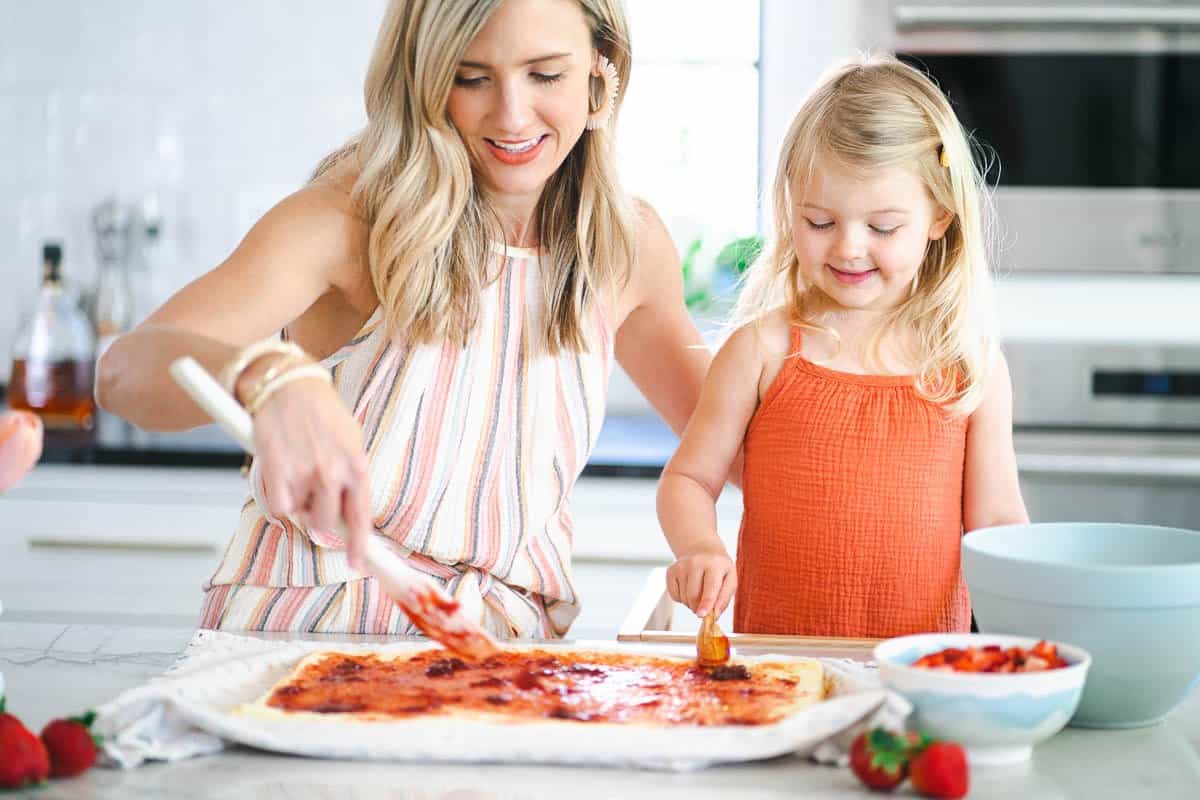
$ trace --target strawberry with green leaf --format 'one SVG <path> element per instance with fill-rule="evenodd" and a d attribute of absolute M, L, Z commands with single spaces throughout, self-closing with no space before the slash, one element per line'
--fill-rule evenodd
<path fill-rule="evenodd" d="M 861 782 L 872 790 L 891 791 L 906 779 L 908 772 L 908 753 L 912 744 L 908 737 L 895 734 L 882 728 L 875 728 L 858 735 L 853 741 L 850 751 L 850 767 Z"/>
<path fill-rule="evenodd" d="M 46 725 L 41 734 L 41 739 L 50 757 L 50 774 L 54 777 L 70 777 L 80 774 L 88 769 L 95 763 L 101 742 L 100 737 L 91 733 L 90 728 L 95 719 L 95 713 L 90 711 L 80 716 L 53 720 Z"/>

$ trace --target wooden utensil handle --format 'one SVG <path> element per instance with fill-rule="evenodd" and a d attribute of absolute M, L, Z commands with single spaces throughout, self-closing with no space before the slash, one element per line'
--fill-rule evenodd
<path fill-rule="evenodd" d="M 731 646 L 752 647 L 776 646 L 795 648 L 804 647 L 826 649 L 871 649 L 882 640 L 878 639 L 799 636 L 758 634 L 731 633 L 726 634 Z M 659 631 L 642 631 L 639 638 L 642 642 L 673 643 L 692 643 L 697 639 L 694 634 Z"/>

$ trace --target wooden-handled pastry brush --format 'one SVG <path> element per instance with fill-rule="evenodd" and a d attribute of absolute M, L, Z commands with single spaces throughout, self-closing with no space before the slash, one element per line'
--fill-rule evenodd
<path fill-rule="evenodd" d="M 707 667 L 721 666 L 729 661 L 731 653 L 729 640 L 717 624 L 713 613 L 709 613 L 703 618 L 702 623 L 697 635 L 697 660 L 700 666 Z"/>

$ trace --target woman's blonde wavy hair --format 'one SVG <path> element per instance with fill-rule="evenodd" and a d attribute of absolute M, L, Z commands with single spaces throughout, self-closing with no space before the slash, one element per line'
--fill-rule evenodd
<path fill-rule="evenodd" d="M 490 240 L 504 237 L 473 175 L 467 148 L 448 117 L 448 101 L 458 65 L 467 47 L 503 0 L 391 0 L 374 47 L 365 84 L 366 129 L 319 163 L 313 181 L 342 165 L 357 177 L 350 195 L 369 226 L 368 260 L 371 277 L 391 330 L 414 342 L 451 341 L 463 345 L 477 322 L 481 291 L 493 277 L 486 273 Z M 634 213 L 616 178 L 613 132 L 631 66 L 629 30 L 620 0 L 578 0 L 592 34 L 593 46 L 616 66 L 621 88 L 608 125 L 585 132 L 544 188 L 535 213 L 547 314 L 543 340 L 549 352 L 588 350 L 584 320 L 599 301 L 601 310 L 611 309 L 617 291 L 627 281 L 635 255 Z M 603 81 L 591 78 L 589 105 L 594 110 L 605 101 Z"/>
<path fill-rule="evenodd" d="M 802 191 L 822 159 L 863 174 L 889 167 L 909 168 L 919 177 L 935 202 L 955 215 L 942 238 L 930 241 L 909 297 L 885 317 L 868 346 L 868 357 L 879 361 L 882 338 L 901 329 L 916 332 L 919 364 L 917 391 L 954 414 L 968 414 L 978 406 L 996 350 L 991 277 L 987 253 L 992 218 L 991 200 L 971 144 L 944 94 L 924 73 L 891 57 L 874 57 L 837 67 L 824 77 L 799 109 L 784 138 L 773 190 L 775 235 L 759 260 L 750 268 L 734 311 L 733 326 L 756 322 L 775 309 L 786 308 L 793 323 L 837 337 L 835 332 L 815 321 L 819 312 L 828 309 L 828 297 L 804 286 L 792 231 L 793 190 Z M 940 154 L 943 147 L 950 166 L 941 166 Z"/>

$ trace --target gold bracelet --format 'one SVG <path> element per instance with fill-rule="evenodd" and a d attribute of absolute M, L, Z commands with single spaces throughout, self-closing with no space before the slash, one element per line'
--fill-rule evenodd
<path fill-rule="evenodd" d="M 271 353 L 288 354 L 305 354 L 302 348 L 294 343 L 275 339 L 266 339 L 252 344 L 239 351 L 226 365 L 221 371 L 220 380 L 223 386 L 231 395 L 235 395 L 236 382 L 240 376 L 254 361 L 263 356 Z"/>
<path fill-rule="evenodd" d="M 326 366 L 318 363 L 313 363 L 296 367 L 275 377 L 271 382 L 263 384 L 256 392 L 251 403 L 247 404 L 246 409 L 251 416 L 255 415 L 272 395 L 285 385 L 294 381 L 307 378 L 321 378 L 332 385 L 332 375 Z"/>
<path fill-rule="evenodd" d="M 243 407 L 248 408 L 252 406 L 258 407 L 257 397 L 264 387 L 276 378 L 290 370 L 303 365 L 314 363 L 312 359 L 306 355 L 300 354 L 287 354 L 280 356 L 273 361 L 255 384 L 246 392 Z M 267 354 L 264 358 L 273 354 Z"/>

